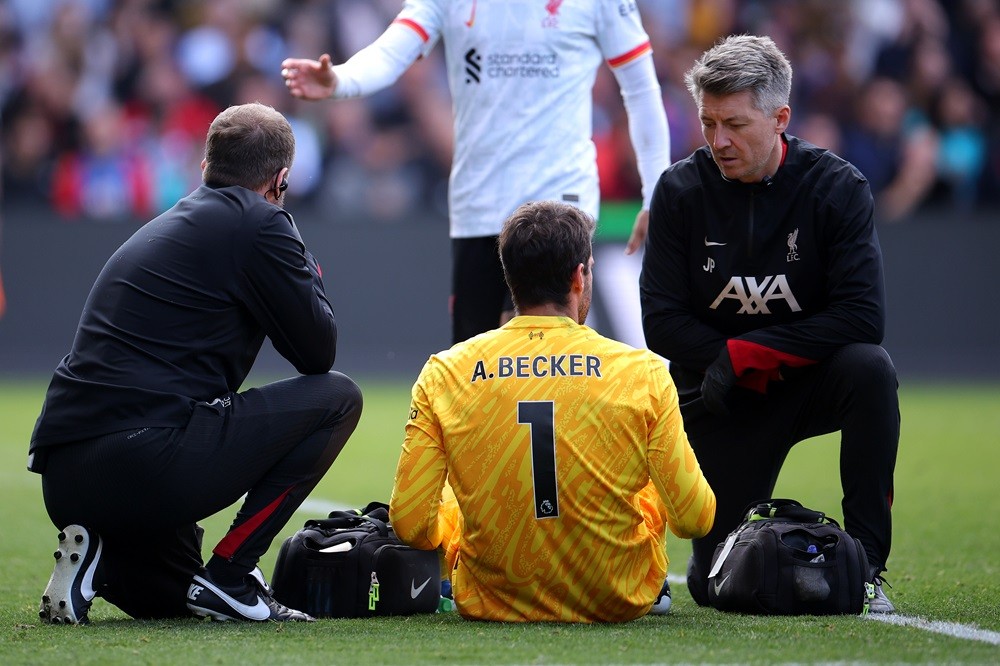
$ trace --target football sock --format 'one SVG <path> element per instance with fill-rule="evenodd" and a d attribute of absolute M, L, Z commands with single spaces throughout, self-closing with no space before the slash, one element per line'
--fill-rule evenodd
<path fill-rule="evenodd" d="M 245 567 L 231 562 L 214 554 L 206 565 L 206 568 L 212 581 L 223 588 L 233 589 L 237 589 L 245 586 L 245 578 L 249 572 Z"/>

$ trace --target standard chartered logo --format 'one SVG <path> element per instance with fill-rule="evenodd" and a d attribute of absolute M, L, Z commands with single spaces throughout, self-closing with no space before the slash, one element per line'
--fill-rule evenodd
<path fill-rule="evenodd" d="M 466 83 L 481 83 L 480 75 L 482 68 L 481 63 L 482 57 L 474 48 L 467 50 L 464 58 L 465 64 Z"/>
<path fill-rule="evenodd" d="M 483 56 L 473 47 L 464 54 L 464 69 L 467 84 L 480 83 L 483 75 L 489 78 L 533 78 L 546 79 L 557 78 L 561 75 L 557 53 L 516 52 L 487 54 L 483 65 Z"/>

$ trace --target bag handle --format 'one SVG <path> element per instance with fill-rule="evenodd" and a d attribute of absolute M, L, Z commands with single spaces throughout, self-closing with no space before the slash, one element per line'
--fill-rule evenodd
<path fill-rule="evenodd" d="M 749 504 L 745 510 L 746 521 L 751 522 L 762 520 L 775 519 L 809 523 L 828 523 L 839 527 L 839 523 L 822 512 L 806 508 L 796 500 L 780 498 L 772 498 L 755 501 Z"/>
<path fill-rule="evenodd" d="M 388 536 L 390 525 L 388 519 L 388 505 L 382 502 L 372 501 L 363 509 L 332 511 L 326 519 L 312 519 L 305 522 L 304 528 L 315 528 L 326 531 L 330 530 L 356 528 L 366 524 L 373 525 L 381 537 Z"/>

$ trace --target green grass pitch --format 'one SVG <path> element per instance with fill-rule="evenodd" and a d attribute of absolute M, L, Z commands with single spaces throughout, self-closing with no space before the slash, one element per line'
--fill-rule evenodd
<path fill-rule="evenodd" d="M 1000 442 L 1000 384 L 903 385 L 900 392 L 903 424 L 896 474 L 893 553 L 889 563 L 890 596 L 902 617 L 924 619 L 906 627 L 852 616 L 772 618 L 731 615 L 696 607 L 683 585 L 675 585 L 672 614 L 615 626 L 509 625 L 462 621 L 455 613 L 374 620 L 323 620 L 313 624 L 223 624 L 188 620 L 135 622 L 101 600 L 95 601 L 90 627 L 43 626 L 37 619 L 38 599 L 50 573 L 56 534 L 41 503 L 39 478 L 25 470 L 26 446 L 44 394 L 44 383 L 0 379 L 0 664 L 503 664 L 816 663 L 1000 663 Z M 408 404 L 408 382 L 362 381 L 366 408 L 357 432 L 311 498 L 360 506 L 372 499 L 388 500 Z M 782 471 L 776 495 L 794 498 L 841 519 L 836 438 L 827 436 L 798 445 Z M 233 514 L 231 509 L 206 520 L 206 549 L 222 536 Z M 682 575 L 690 549 L 687 542 L 670 538 L 671 575 Z M 315 514 L 300 512 L 278 539 L 285 538 Z M 261 564 L 269 575 L 278 541 Z"/>

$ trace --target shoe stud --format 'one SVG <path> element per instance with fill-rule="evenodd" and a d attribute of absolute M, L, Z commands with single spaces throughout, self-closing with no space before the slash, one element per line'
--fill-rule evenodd
<path fill-rule="evenodd" d="M 63 532 L 60 532 L 58 535 L 58 540 L 61 542 L 65 540 L 66 536 L 67 535 Z"/>
<path fill-rule="evenodd" d="M 61 608 L 65 608 L 66 606 L 67 605 L 65 600 L 61 600 L 59 603 L 59 607 Z"/>
<path fill-rule="evenodd" d="M 82 534 L 76 534 L 75 539 L 76 543 L 81 544 L 84 540 L 84 538 Z"/>
<path fill-rule="evenodd" d="M 62 552 L 60 551 L 55 551 L 53 556 L 54 556 L 55 559 L 58 560 L 62 557 Z"/>
<path fill-rule="evenodd" d="M 42 598 L 42 603 L 47 604 L 51 603 L 51 598 L 47 595 L 43 595 Z"/>
<path fill-rule="evenodd" d="M 71 561 L 75 563 L 76 562 L 78 561 L 80 557 L 78 553 L 72 553 L 71 556 Z"/>

